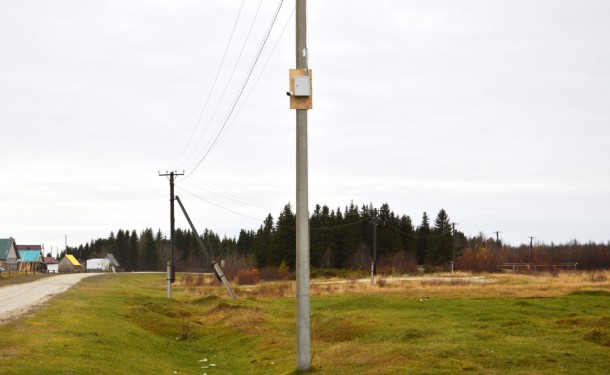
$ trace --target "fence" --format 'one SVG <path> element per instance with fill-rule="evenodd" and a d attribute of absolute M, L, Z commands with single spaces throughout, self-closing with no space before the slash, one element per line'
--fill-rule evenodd
<path fill-rule="evenodd" d="M 577 263 L 564 263 L 549 265 L 540 265 L 525 263 L 502 263 L 504 264 L 497 265 L 497 269 L 503 271 L 511 271 L 524 272 L 532 271 L 536 272 L 540 270 L 545 270 L 549 271 L 551 270 L 556 271 L 559 269 L 572 269 L 577 270 Z"/>

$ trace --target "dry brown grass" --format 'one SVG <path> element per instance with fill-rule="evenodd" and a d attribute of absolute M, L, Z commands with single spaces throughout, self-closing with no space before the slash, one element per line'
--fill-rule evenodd
<path fill-rule="evenodd" d="M 431 274 L 421 278 L 377 277 L 372 286 L 369 279 L 327 279 L 313 280 L 310 289 L 311 296 L 322 296 L 344 294 L 364 295 L 369 294 L 394 294 L 417 298 L 428 297 L 467 298 L 504 297 L 548 297 L 562 295 L 580 290 L 610 290 L 610 271 L 575 272 L 524 274 L 481 274 L 475 275 L 463 272 L 451 274 Z M 234 285 L 236 294 L 240 297 L 293 297 L 297 294 L 295 281 L 264 281 L 254 285 Z M 218 295 L 223 296 L 226 292 L 211 274 L 199 277 L 186 277 L 178 279 L 175 286 L 184 288 L 187 293 L 200 296 Z"/>

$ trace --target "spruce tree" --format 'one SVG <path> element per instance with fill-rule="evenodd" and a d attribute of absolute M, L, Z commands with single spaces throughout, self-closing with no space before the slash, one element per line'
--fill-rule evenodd
<path fill-rule="evenodd" d="M 433 231 L 433 251 L 431 254 L 429 261 L 435 265 L 440 265 L 448 263 L 452 260 L 453 252 L 453 243 L 452 226 L 449 218 L 445 210 L 441 209 L 436 217 Z"/>
<path fill-rule="evenodd" d="M 422 223 L 417 229 L 416 257 L 417 263 L 421 265 L 425 264 L 431 250 L 431 231 L 428 217 L 426 212 L 424 212 L 422 218 Z"/>
<path fill-rule="evenodd" d="M 388 255 L 392 255 L 402 249 L 402 244 L 399 230 L 398 232 L 399 220 L 391 210 L 388 204 L 384 202 L 378 211 L 377 230 L 377 251 L 378 261 L 380 256 Z"/>
<path fill-rule="evenodd" d="M 257 232 L 252 247 L 254 256 L 256 261 L 257 267 L 262 268 L 271 265 L 272 258 L 271 253 L 271 239 L 275 230 L 274 225 L 274 220 L 271 214 L 268 215 Z"/>
<path fill-rule="evenodd" d="M 323 267 L 325 266 L 323 257 L 326 251 L 328 241 L 327 240 L 329 223 L 328 218 L 324 216 L 321 206 L 317 203 L 310 219 L 310 264 L 314 267 Z"/>
<path fill-rule="evenodd" d="M 130 237 L 129 244 L 129 261 L 130 267 L 129 271 L 138 271 L 138 265 L 139 241 L 138 236 L 135 230 L 133 230 Z"/>
<path fill-rule="evenodd" d="M 142 266 L 142 270 L 152 271 L 157 269 L 158 255 L 156 249 L 154 236 L 153 231 L 150 227 L 142 232 L 141 236 L 140 245 L 140 251 L 143 255 L 143 259 L 144 263 Z M 180 230 L 176 230 L 178 231 L 182 234 Z"/>
<path fill-rule="evenodd" d="M 400 236 L 403 250 L 408 253 L 415 251 L 415 239 L 416 237 L 412 222 L 409 216 L 404 215 L 400 218 L 399 222 Z"/>
<path fill-rule="evenodd" d="M 296 266 L 296 217 L 292 210 L 291 206 L 288 202 L 280 214 L 277 221 L 276 230 L 273 234 L 271 240 L 271 264 L 275 266 L 280 266 L 282 262 L 285 262 L 291 270 L 295 270 Z"/>

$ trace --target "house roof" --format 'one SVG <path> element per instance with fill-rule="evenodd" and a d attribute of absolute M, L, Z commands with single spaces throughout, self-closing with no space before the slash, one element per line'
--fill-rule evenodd
<path fill-rule="evenodd" d="M 11 237 L 7 238 L 0 238 L 0 259 L 7 259 L 12 245 L 13 245 L 15 240 Z"/>
<path fill-rule="evenodd" d="M 51 257 L 44 257 L 43 260 L 44 263 L 47 264 L 55 264 L 56 262 L 55 258 Z"/>
<path fill-rule="evenodd" d="M 64 256 L 69 260 L 72 265 L 77 266 L 81 266 L 77 259 L 72 255 L 68 254 Z"/>
<path fill-rule="evenodd" d="M 42 246 L 40 245 L 16 245 L 17 250 L 35 250 L 42 251 Z"/>
<path fill-rule="evenodd" d="M 20 250 L 18 251 L 19 255 L 19 262 L 39 262 L 41 259 L 41 251 L 37 250 Z"/>
<path fill-rule="evenodd" d="M 107 254 L 106 259 L 108 259 L 112 265 L 116 267 L 120 267 L 120 265 L 116 259 L 113 255 L 114 254 Z"/>

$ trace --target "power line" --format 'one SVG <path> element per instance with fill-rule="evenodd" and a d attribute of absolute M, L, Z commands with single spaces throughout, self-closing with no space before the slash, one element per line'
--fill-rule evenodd
<path fill-rule="evenodd" d="M 193 177 L 184 183 L 198 189 L 204 189 L 212 193 L 226 198 L 234 201 L 240 203 L 253 207 L 262 209 L 269 210 L 272 205 L 266 202 L 261 201 L 246 195 L 238 193 L 207 181 L 199 179 Z"/>
<path fill-rule="evenodd" d="M 271 21 L 271 23 L 265 35 L 254 60 L 244 81 L 232 105 L 225 118 L 225 120 L 211 143 L 199 161 L 187 176 L 187 178 L 197 170 L 215 145 L 226 126 L 248 82 L 256 65 L 269 36 L 277 17 L 283 3 L 283 0 L 281 0 Z"/>
<path fill-rule="evenodd" d="M 223 66 L 230 46 L 242 11 L 245 0 L 242 0 L 238 13 L 236 18 L 226 47 L 211 88 L 207 96 L 205 103 L 194 128 L 186 145 L 174 163 L 176 165 L 185 152 L 192 141 L 195 134 L 199 126 L 203 116 L 206 110 L 212 94 L 214 90 L 221 71 Z M 207 126 L 203 133 L 204 135 L 207 130 Z"/>
<path fill-rule="evenodd" d="M 244 214 L 238 212 L 225 207 L 210 201 L 200 196 L 185 189 L 181 187 L 177 188 L 189 194 L 194 197 L 214 206 L 222 209 L 235 214 L 241 216 L 254 220 L 258 222 L 262 222 L 261 220 Z"/>
<path fill-rule="evenodd" d="M 232 119 L 227 128 L 227 130 L 229 129 L 239 116 L 241 112 L 244 107 L 257 84 L 259 80 L 266 68 L 277 46 L 281 40 L 283 35 L 293 16 L 295 11 L 294 7 L 293 10 L 288 19 L 278 38 L 265 62 L 252 86 L 251 86 L 249 91 L 242 102 L 236 114 Z"/>
<path fill-rule="evenodd" d="M 204 131 L 191 151 L 187 157 L 187 161 L 191 157 L 200 144 L 204 138 L 206 133 L 210 126 L 213 122 L 227 92 L 234 75 L 236 71 L 246 46 L 250 38 L 251 33 L 259 13 L 262 4 L 262 0 L 260 0 L 255 14 L 253 18 L 248 31 L 241 48 L 240 52 L 225 86 L 220 98 Z"/>

